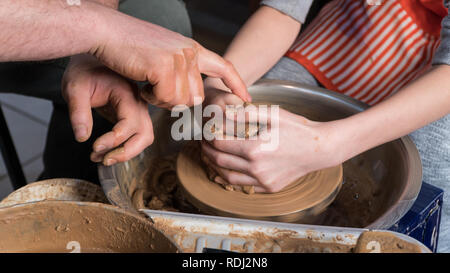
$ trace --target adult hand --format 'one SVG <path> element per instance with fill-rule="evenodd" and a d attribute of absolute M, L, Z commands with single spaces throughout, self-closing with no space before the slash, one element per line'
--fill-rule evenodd
<path fill-rule="evenodd" d="M 102 42 L 92 49 L 91 53 L 107 66 L 125 77 L 138 81 L 148 81 L 149 83 L 141 92 L 142 97 L 149 103 L 166 108 L 170 108 L 178 104 L 193 105 L 195 96 L 204 97 L 203 85 L 201 74 L 222 79 L 224 83 L 234 93 L 247 102 L 251 99 L 243 82 L 231 63 L 225 60 L 216 54 L 206 49 L 193 40 L 161 27 L 123 14 L 118 15 L 117 12 L 111 10 L 111 18 L 106 25 L 111 26 L 105 30 L 108 35 Z"/>
<path fill-rule="evenodd" d="M 339 151 L 339 132 L 333 122 L 315 122 L 281 109 L 279 109 L 278 127 L 273 126 L 275 117 L 269 116 L 265 117 L 259 116 L 259 120 L 268 119 L 267 130 L 263 130 L 255 140 L 250 139 L 244 140 L 222 140 L 202 141 L 202 151 L 211 167 L 225 180 L 234 185 L 250 185 L 255 186 L 255 192 L 277 192 L 295 180 L 313 171 L 338 165 L 343 161 Z M 272 151 L 264 147 L 268 144 L 268 136 L 278 128 L 278 144 Z M 272 133 L 271 138 L 277 135 Z"/>
<path fill-rule="evenodd" d="M 62 94 L 68 104 L 71 123 L 74 131 L 75 137 L 79 142 L 84 142 L 90 137 L 93 124 L 91 108 L 95 108 L 108 117 L 112 121 L 116 123 L 112 130 L 98 138 L 94 143 L 91 158 L 94 162 L 102 162 L 106 165 L 110 165 L 130 159 L 138 154 L 153 142 L 153 132 L 152 123 L 148 111 L 147 103 L 139 97 L 136 86 L 132 83 L 103 65 L 90 55 L 79 55 L 73 57 L 64 74 L 62 84 Z"/>

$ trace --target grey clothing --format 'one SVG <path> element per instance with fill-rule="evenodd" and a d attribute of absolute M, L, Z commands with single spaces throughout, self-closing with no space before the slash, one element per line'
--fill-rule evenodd
<path fill-rule="evenodd" d="M 442 21 L 441 36 L 441 40 L 440 44 L 433 57 L 432 64 L 435 65 L 443 64 L 450 65 L 450 15 L 447 15 Z M 450 0 L 444 0 L 444 4 L 447 9 L 449 9 L 450 7 Z"/>
<path fill-rule="evenodd" d="M 312 74 L 305 68 L 301 65 L 295 61 L 287 57 L 283 57 L 272 69 L 263 76 L 263 78 L 270 79 L 276 79 L 281 80 L 292 81 L 306 84 L 314 86 L 319 86 L 318 82 Z"/>
<path fill-rule="evenodd" d="M 303 24 L 305 20 L 310 8 L 313 0 L 263 0 L 260 4 L 265 5 L 272 7 L 293 18 L 299 22 Z"/>
<path fill-rule="evenodd" d="M 438 245 L 438 252 L 450 252 L 450 167 L 450 114 L 441 119 L 426 126 L 410 134 L 418 149 L 421 157 L 423 169 L 423 181 L 431 184 L 444 190 L 444 196 Z"/>
<path fill-rule="evenodd" d="M 438 245 L 438 252 L 450 253 L 450 114 L 441 119 L 426 126 L 410 134 L 418 149 L 421 157 L 423 168 L 423 181 L 427 182 L 444 190 L 443 210 L 442 212 L 440 230 Z M 450 65 L 450 15 L 448 15 L 442 20 L 441 37 L 441 42 L 433 57 L 432 65 Z M 450 7 L 450 0 L 444 0 L 444 5 L 448 10 Z"/>
<path fill-rule="evenodd" d="M 192 37 L 192 29 L 188 13 L 184 3 L 182 0 L 163 0 L 165 1 L 157 0 L 124 0 L 120 3 L 119 10 L 122 12 L 143 20 L 159 25 L 188 37 Z"/>

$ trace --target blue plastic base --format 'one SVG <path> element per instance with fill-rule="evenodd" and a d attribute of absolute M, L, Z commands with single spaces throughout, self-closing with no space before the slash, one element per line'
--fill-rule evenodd
<path fill-rule="evenodd" d="M 421 242 L 431 250 L 436 253 L 438 241 L 439 228 L 441 217 L 443 198 L 443 190 L 429 184 L 423 182 L 422 187 L 417 199 L 410 210 L 405 216 L 389 229 L 390 230 L 405 234 L 416 239 Z"/>

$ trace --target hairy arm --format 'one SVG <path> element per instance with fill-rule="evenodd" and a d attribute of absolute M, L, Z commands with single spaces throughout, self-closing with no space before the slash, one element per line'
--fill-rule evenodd
<path fill-rule="evenodd" d="M 226 51 L 224 58 L 233 64 L 248 87 L 252 84 L 267 72 L 285 53 L 292 44 L 299 33 L 301 25 L 298 21 L 287 15 L 267 6 L 261 6 L 242 27 Z M 221 89 L 228 90 L 221 82 L 215 79 L 208 78 L 205 83 L 209 86 Z"/>
<path fill-rule="evenodd" d="M 105 25 L 104 16 L 108 8 L 102 5 L 117 6 L 116 0 L 99 0 L 102 4 L 95 3 L 91 1 L 81 0 L 80 6 L 66 0 L 1 0 L 0 5 L 0 23 L 2 27 L 0 34 L 0 61 L 44 60 L 94 51 L 100 44 L 101 40 L 105 38 L 103 29 Z"/>

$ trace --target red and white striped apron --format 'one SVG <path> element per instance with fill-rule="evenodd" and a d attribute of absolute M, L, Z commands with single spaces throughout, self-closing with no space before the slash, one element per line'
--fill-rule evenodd
<path fill-rule="evenodd" d="M 381 5 L 369 5 L 367 1 L 351 0 L 334 0 L 324 7 L 316 18 L 298 38 L 286 55 L 301 64 L 315 76 L 317 80 L 327 88 L 353 97 L 371 105 L 378 103 L 429 69 L 433 55 L 440 42 L 440 26 L 442 19 L 447 13 L 441 0 L 384 0 Z"/>

